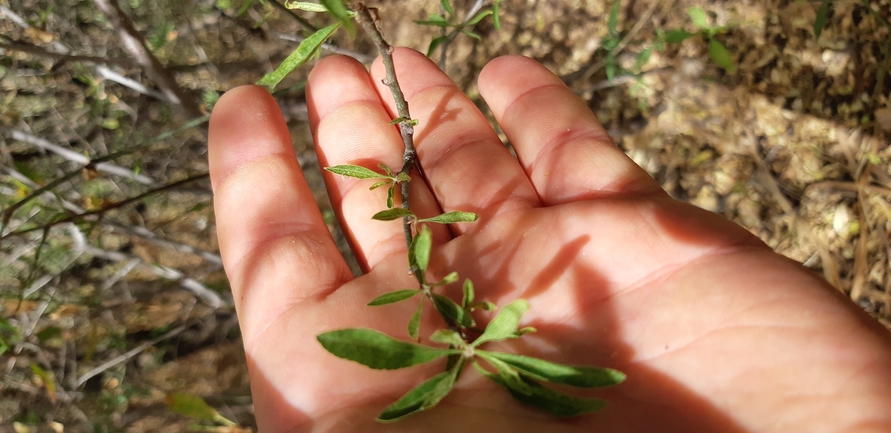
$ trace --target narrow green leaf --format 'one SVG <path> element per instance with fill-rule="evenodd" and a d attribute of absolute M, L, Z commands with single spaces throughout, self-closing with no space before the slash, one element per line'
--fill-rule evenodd
<path fill-rule="evenodd" d="M 706 12 L 702 9 L 698 7 L 693 7 L 688 10 L 688 15 L 690 16 L 691 20 L 696 27 L 702 29 L 706 29 L 710 28 Z"/>
<path fill-rule="evenodd" d="M 377 421 L 382 422 L 394 422 L 411 415 L 428 409 L 433 407 L 441 401 L 453 388 L 457 377 L 457 367 L 453 369 L 436 375 L 412 389 L 398 400 L 388 407 L 378 416 Z"/>
<path fill-rule="evenodd" d="M 482 309 L 486 311 L 491 311 L 497 309 L 497 305 L 491 302 L 487 301 L 484 301 L 480 302 L 476 302 L 471 304 L 471 310 L 480 309 Z"/>
<path fill-rule="evenodd" d="M 474 301 L 475 296 L 473 282 L 469 279 L 465 279 L 463 286 L 462 308 L 467 309 Z"/>
<path fill-rule="evenodd" d="M 615 0 L 608 19 L 608 31 L 611 36 L 614 36 L 618 34 L 617 28 L 618 22 L 618 16 L 620 9 L 620 0 Z"/>
<path fill-rule="evenodd" d="M 432 245 L 432 232 L 428 227 L 424 226 L 420 231 L 413 239 L 409 253 L 409 264 L 412 269 L 418 268 L 422 274 L 426 274 L 427 267 L 429 263 L 430 253 Z"/>
<path fill-rule="evenodd" d="M 388 177 L 392 178 L 394 175 L 392 171 L 388 165 L 381 163 L 377 165 L 379 166 L 378 167 L 384 170 Z"/>
<path fill-rule="evenodd" d="M 373 190 L 383 186 L 389 185 L 392 181 L 390 180 L 383 180 L 385 181 L 380 181 L 375 183 L 369 187 L 369 190 Z"/>
<path fill-rule="evenodd" d="M 613 369 L 596 367 L 565 365 L 525 356 L 500 352 L 476 351 L 483 359 L 495 358 L 516 368 L 534 378 L 554 383 L 586 388 L 603 387 L 619 384 L 627 377 L 622 373 Z"/>
<path fill-rule="evenodd" d="M 491 341 L 501 341 L 513 337 L 515 331 L 517 330 L 519 322 L 523 315 L 530 307 L 528 302 L 524 299 L 517 299 L 501 309 L 488 325 L 482 335 L 472 343 L 472 347 L 477 347 L 481 344 Z"/>
<path fill-rule="evenodd" d="M 537 328 L 529 326 L 531 327 L 524 327 L 514 332 L 511 338 L 518 338 L 525 334 L 530 333 L 537 332 Z"/>
<path fill-rule="evenodd" d="M 436 48 L 444 42 L 448 40 L 448 36 L 446 34 L 445 36 L 441 36 L 433 39 L 430 44 L 427 51 L 426 56 L 430 57 Z"/>
<path fill-rule="evenodd" d="M 396 175 L 396 182 L 407 182 L 411 181 L 411 178 L 407 173 L 401 172 Z"/>
<path fill-rule="evenodd" d="M 227 426 L 233 426 L 237 424 L 219 414 L 216 410 L 208 405 L 201 397 L 193 395 L 178 393 L 170 394 L 164 397 L 164 402 L 171 411 L 202 421 L 211 421 L 218 422 Z"/>
<path fill-rule="evenodd" d="M 474 222 L 479 218 L 475 213 L 469 212 L 454 211 L 439 215 L 434 217 L 421 219 L 419 222 L 427 222 L 432 223 L 447 224 L 463 222 Z"/>
<path fill-rule="evenodd" d="M 320 2 L 347 30 L 351 36 L 355 36 L 355 31 L 352 20 L 354 13 L 346 8 L 342 0 L 320 0 Z"/>
<path fill-rule="evenodd" d="M 696 35 L 696 34 L 688 32 L 684 30 L 674 30 L 665 35 L 665 41 L 668 43 L 680 43 L 689 38 Z"/>
<path fill-rule="evenodd" d="M 823 0 L 819 9 L 816 14 L 816 18 L 814 23 L 814 27 L 815 39 L 819 39 L 820 36 L 825 26 L 832 4 L 832 0 Z"/>
<path fill-rule="evenodd" d="M 395 183 L 388 188 L 387 193 L 387 197 L 386 204 L 388 209 L 390 209 L 394 208 L 394 207 Z"/>
<path fill-rule="evenodd" d="M 497 375 L 504 381 L 510 384 L 513 389 L 528 396 L 531 392 L 526 384 L 520 376 L 520 373 L 509 365 L 495 358 L 493 358 L 484 352 L 479 352 L 478 355 L 496 368 Z M 479 372 L 485 376 L 491 374 L 482 367 L 478 362 L 474 362 L 474 366 Z"/>
<path fill-rule="evenodd" d="M 317 336 L 318 340 L 326 350 L 338 357 L 354 361 L 375 369 L 398 369 L 426 363 L 447 355 L 461 352 L 456 350 L 440 349 L 400 341 L 374 330 L 361 328 L 347 328 L 323 333 Z"/>
<path fill-rule="evenodd" d="M 455 16 L 455 12 L 450 2 L 450 0 L 441 0 L 441 4 L 443 9 L 451 16 Z"/>
<path fill-rule="evenodd" d="M 488 378 L 508 390 L 512 397 L 522 403 L 539 408 L 559 417 L 568 417 L 597 411 L 607 406 L 607 402 L 600 399 L 583 398 L 570 395 L 545 387 L 530 378 L 520 375 L 521 384 L 504 379 L 500 374 L 483 373 Z"/>
<path fill-rule="evenodd" d="M 267 74 L 256 83 L 267 87 L 274 91 L 275 86 L 287 75 L 304 64 L 309 59 L 316 54 L 323 43 L 341 24 L 338 23 L 319 30 L 301 42 L 295 51 L 288 56 L 277 69 Z"/>
<path fill-rule="evenodd" d="M 367 168 L 355 165 L 336 165 L 338 166 L 324 167 L 325 170 L 336 174 L 361 179 L 387 179 L 387 177 L 380 174 Z"/>
<path fill-rule="evenodd" d="M 237 17 L 241 17 L 243 15 L 249 10 L 253 3 L 253 0 L 246 0 L 239 10 L 235 13 Z"/>
<path fill-rule="evenodd" d="M 492 18 L 493 22 L 493 26 L 496 30 L 500 30 L 500 0 L 495 0 L 492 5 L 492 9 L 493 13 Z"/>
<path fill-rule="evenodd" d="M 324 13 L 328 12 L 324 5 L 316 3 L 309 2 L 295 1 L 285 1 L 285 7 L 289 9 L 294 9 L 306 11 L 311 12 Z"/>
<path fill-rule="evenodd" d="M 394 303 L 408 299 L 421 292 L 420 290 L 414 289 L 409 289 L 405 290 L 400 290 L 386 293 L 375 298 L 366 305 L 369 306 L 379 306 Z"/>
<path fill-rule="evenodd" d="M 640 72 L 642 67 L 646 65 L 650 58 L 652 53 L 653 47 L 648 47 L 641 52 L 637 57 L 635 62 L 634 71 Z"/>
<path fill-rule="evenodd" d="M 711 39 L 709 42 L 709 53 L 711 57 L 715 62 L 717 64 L 730 72 L 734 72 L 735 68 L 730 53 L 724 45 L 715 39 Z"/>
<path fill-rule="evenodd" d="M 489 9 L 480 12 L 471 19 L 465 25 L 469 26 L 473 26 L 479 23 L 480 21 L 488 16 L 493 14 L 493 11 Z"/>
<path fill-rule="evenodd" d="M 436 331 L 430 336 L 430 340 L 437 343 L 448 344 L 457 347 L 465 346 L 466 344 L 458 332 L 450 329 L 441 329 Z"/>
<path fill-rule="evenodd" d="M 478 34 L 470 30 L 466 29 L 462 29 L 461 32 L 462 33 L 468 36 L 478 40 L 482 40 L 481 36 Z"/>
<path fill-rule="evenodd" d="M 382 221 L 390 221 L 398 219 L 405 217 L 414 217 L 415 215 L 409 210 L 402 208 L 393 208 L 381 211 L 372 216 L 372 219 Z"/>
<path fill-rule="evenodd" d="M 418 306 L 418 307 L 411 317 L 408 326 L 408 333 L 410 337 L 416 340 L 419 338 L 420 322 L 423 304 L 423 297 L 421 301 Z"/>
<path fill-rule="evenodd" d="M 440 314 L 453 320 L 457 323 L 465 327 L 470 327 L 475 326 L 472 316 L 464 309 L 452 300 L 444 295 L 434 293 L 433 298 L 434 304 L 437 310 Z"/>
<path fill-rule="evenodd" d="M 436 286 L 442 286 L 450 284 L 458 280 L 459 276 L 459 274 L 458 273 L 453 271 L 447 275 L 441 280 L 433 285 Z"/>
<path fill-rule="evenodd" d="M 430 13 L 428 19 L 429 20 L 415 20 L 414 23 L 421 25 L 429 25 L 441 27 L 449 27 L 453 25 L 446 19 L 442 16 L 438 14 L 434 14 Z"/>

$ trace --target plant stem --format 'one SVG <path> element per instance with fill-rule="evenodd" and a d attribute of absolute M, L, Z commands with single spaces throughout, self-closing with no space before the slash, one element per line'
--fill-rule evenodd
<path fill-rule="evenodd" d="M 397 80 L 392 54 L 393 48 L 385 41 L 378 25 L 376 8 L 374 13 L 361 1 L 355 1 L 352 6 L 357 15 L 357 20 L 372 40 L 381 55 L 387 77 L 382 81 L 390 89 L 396 105 L 398 117 L 405 119 L 398 123 L 404 145 L 403 162 L 400 173 L 409 174 L 413 167 L 421 169 L 413 141 L 413 134 L 414 130 L 407 102 Z M 403 229 L 407 248 L 411 247 L 413 237 L 411 227 L 410 218 L 406 217 L 403 221 Z M 402 207 L 408 210 L 410 207 L 408 182 L 402 182 L 401 189 Z M 424 280 L 419 269 L 412 269 L 412 273 L 417 277 L 419 282 L 423 284 Z"/>

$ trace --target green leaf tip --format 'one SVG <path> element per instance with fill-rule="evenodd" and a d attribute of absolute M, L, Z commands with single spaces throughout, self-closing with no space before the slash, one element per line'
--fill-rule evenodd
<path fill-rule="evenodd" d="M 408 289 L 404 290 L 400 290 L 386 293 L 375 298 L 366 305 L 369 306 L 378 306 L 390 304 L 406 300 L 420 293 L 420 290 L 414 289 Z"/>
<path fill-rule="evenodd" d="M 709 42 L 709 53 L 714 62 L 730 72 L 735 72 L 735 66 L 728 50 L 722 43 L 715 39 L 711 39 Z"/>
<path fill-rule="evenodd" d="M 364 167 L 355 165 L 346 164 L 336 166 L 324 167 L 325 170 L 335 174 L 360 179 L 386 179 L 388 177 Z"/>
<path fill-rule="evenodd" d="M 464 222 L 474 222 L 479 218 L 475 213 L 458 211 L 453 211 L 432 217 L 419 220 L 419 222 L 423 222 L 445 224 Z"/>
<path fill-rule="evenodd" d="M 461 353 L 457 350 L 441 349 L 400 341 L 374 330 L 362 328 L 348 328 L 323 333 L 317 336 L 318 340 L 326 350 L 338 357 L 360 363 L 374 369 L 398 369 L 426 363 L 453 353 Z"/>
<path fill-rule="evenodd" d="M 355 13 L 347 9 L 342 0 L 320 0 L 320 2 L 334 18 L 336 18 L 348 31 L 351 37 L 355 35 L 355 30 L 351 19 L 354 17 Z"/>
<path fill-rule="evenodd" d="M 453 389 L 459 368 L 456 367 L 449 371 L 443 372 L 436 375 L 415 387 L 387 408 L 378 416 L 377 421 L 385 423 L 397 421 L 411 415 L 431 408 L 437 404 Z"/>
<path fill-rule="evenodd" d="M 304 64 L 308 60 L 316 54 L 323 43 L 341 24 L 337 23 L 319 30 L 302 41 L 299 45 L 281 64 L 277 69 L 267 74 L 256 83 L 259 85 L 267 86 L 270 91 L 274 90 L 275 86 L 291 72 Z"/>
<path fill-rule="evenodd" d="M 517 299 L 501 309 L 488 325 L 482 335 L 473 342 L 472 346 L 477 347 L 485 342 L 496 341 L 500 341 L 511 338 L 515 338 L 519 322 L 522 316 L 530 307 L 528 302 L 524 299 Z"/>

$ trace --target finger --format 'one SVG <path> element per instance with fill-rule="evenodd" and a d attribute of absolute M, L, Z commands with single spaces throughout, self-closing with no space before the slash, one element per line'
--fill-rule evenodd
<path fill-rule="evenodd" d="M 644 193 L 662 191 L 657 183 L 616 146 L 584 102 L 570 91 L 559 78 L 535 61 L 521 56 L 505 56 L 492 61 L 482 71 L 479 78 L 480 91 L 517 152 L 518 157 L 543 202 L 549 205 L 622 193 Z"/>
<path fill-rule="evenodd" d="M 539 201 L 528 179 L 516 160 L 506 149 L 479 110 L 448 77 L 423 55 L 411 49 L 396 49 L 393 54 L 398 80 L 410 108 L 411 115 L 420 122 L 415 128 L 414 140 L 425 175 L 437 199 L 444 211 L 475 211 L 484 221 L 500 213 L 539 205 Z M 388 87 L 381 82 L 386 73 L 379 58 L 371 69 L 377 91 L 393 113 L 395 105 Z M 460 234 L 467 225 L 459 225 L 455 228 Z"/>
<path fill-rule="evenodd" d="M 403 146 L 400 136 L 375 91 L 365 68 L 355 60 L 344 56 L 332 56 L 321 61 L 313 70 L 308 80 L 307 97 L 311 128 L 316 141 L 320 164 L 324 167 L 345 164 L 359 165 L 383 173 L 377 165 L 384 162 L 396 173 L 401 169 Z M 329 196 L 358 260 L 367 271 L 385 258 L 398 253 L 404 255 L 406 249 L 401 220 L 386 222 L 371 220 L 374 214 L 386 208 L 386 187 L 369 190 L 376 180 L 356 179 L 325 172 Z M 409 182 L 412 210 L 421 215 L 438 214 L 440 209 L 421 178 Z M 445 227 L 437 227 L 434 234 L 438 242 L 445 242 L 450 236 Z"/>
<path fill-rule="evenodd" d="M 220 250 L 232 289 L 246 345 L 283 312 L 308 297 L 334 289 L 351 279 L 351 273 L 334 244 L 297 162 L 287 128 L 275 100 L 261 87 L 247 86 L 228 91 L 218 102 L 211 116 L 209 135 L 209 161 Z"/>

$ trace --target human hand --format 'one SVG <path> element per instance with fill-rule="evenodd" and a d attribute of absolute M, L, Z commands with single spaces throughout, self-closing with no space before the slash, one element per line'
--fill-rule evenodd
<path fill-rule="evenodd" d="M 220 248 L 236 302 L 251 376 L 256 418 L 261 431 L 477 431 L 744 432 L 891 431 L 891 339 L 886 331 L 811 272 L 776 254 L 738 225 L 671 198 L 644 172 L 615 147 L 587 107 L 547 70 L 528 58 L 505 57 L 494 60 L 480 73 L 479 88 L 520 158 L 512 158 L 473 103 L 426 58 L 403 48 L 394 53 L 399 80 L 418 124 L 414 137 L 426 178 L 412 180 L 412 210 L 423 217 L 454 210 L 477 212 L 478 223 L 435 227 L 431 279 L 453 270 L 476 283 L 477 297 L 503 305 L 521 296 L 533 305 L 520 326 L 535 326 L 539 332 L 500 345 L 500 349 L 564 363 L 613 367 L 629 375 L 624 384 L 591 393 L 611 404 L 596 414 L 559 420 L 514 402 L 506 392 L 469 370 L 453 391 L 438 407 L 394 424 L 380 425 L 372 420 L 387 405 L 443 367 L 437 363 L 398 371 L 376 371 L 329 354 L 314 339 L 320 332 L 347 327 L 369 327 L 402 338 L 414 307 L 407 302 L 372 309 L 364 304 L 384 292 L 417 286 L 408 269 L 401 225 L 370 220 L 384 201 L 382 189 L 370 191 L 366 182 L 325 173 L 329 196 L 365 274 L 354 279 L 330 237 L 296 160 L 287 129 L 274 100 L 260 87 L 243 87 L 228 92 L 218 102 L 210 123 L 209 154 Z M 307 88 L 311 124 L 321 165 L 401 166 L 402 144 L 395 127 L 388 125 L 394 111 L 378 60 L 370 73 L 350 58 L 336 56 L 323 59 L 311 74 Z M 442 327 L 436 313 L 428 309 L 422 331 Z"/>

